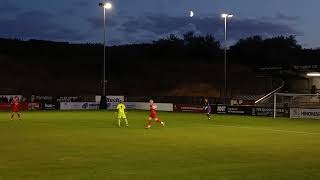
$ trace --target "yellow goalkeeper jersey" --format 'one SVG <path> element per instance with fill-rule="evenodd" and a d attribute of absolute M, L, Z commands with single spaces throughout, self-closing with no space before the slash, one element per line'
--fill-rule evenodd
<path fill-rule="evenodd" d="M 118 113 L 120 114 L 125 113 L 126 106 L 122 103 L 119 103 L 117 106 Z"/>

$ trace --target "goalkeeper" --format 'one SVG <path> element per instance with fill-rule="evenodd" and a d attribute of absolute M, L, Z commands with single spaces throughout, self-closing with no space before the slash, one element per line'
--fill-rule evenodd
<path fill-rule="evenodd" d="M 121 127 L 121 119 L 124 119 L 126 123 L 127 128 L 129 125 L 128 126 L 128 121 L 126 117 L 126 108 L 125 104 L 121 101 L 120 102 L 117 106 L 118 120 L 118 126 Z"/>

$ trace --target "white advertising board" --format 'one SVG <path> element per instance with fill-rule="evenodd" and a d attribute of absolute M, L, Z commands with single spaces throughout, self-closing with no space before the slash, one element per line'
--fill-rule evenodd
<path fill-rule="evenodd" d="M 160 111 L 165 111 L 172 112 L 173 110 L 173 104 L 169 103 L 156 103 L 157 107 L 157 110 Z M 139 102 L 135 102 L 136 106 L 136 109 L 139 110 L 149 110 L 150 108 L 150 104 L 148 103 Z"/>
<path fill-rule="evenodd" d="M 95 110 L 99 109 L 99 104 L 94 102 L 61 102 L 60 105 L 60 109 L 63 110 Z"/>
<path fill-rule="evenodd" d="M 106 99 L 107 103 L 112 102 L 114 102 L 119 103 L 120 101 L 124 102 L 124 96 L 106 96 Z M 100 103 L 101 99 L 101 96 L 96 96 L 95 99 L 97 103 Z"/>
<path fill-rule="evenodd" d="M 316 119 L 320 119 L 320 109 L 313 109 L 297 108 L 290 108 L 290 118 L 301 118 Z"/>
<path fill-rule="evenodd" d="M 127 109 L 144 110 L 148 110 L 150 109 L 150 105 L 149 103 L 139 102 L 126 102 L 123 104 L 125 104 Z M 157 110 L 160 111 L 165 111 L 172 112 L 173 110 L 173 104 L 169 103 L 157 103 Z M 107 102 L 108 108 L 109 109 L 116 109 L 116 106 L 119 104 L 114 102 L 109 102 L 108 104 Z"/>
<path fill-rule="evenodd" d="M 96 102 L 61 102 L 60 105 L 60 109 L 63 110 L 94 110 L 99 109 L 99 106 L 100 104 Z M 151 108 L 150 107 L 149 103 L 139 102 L 125 102 L 126 108 L 129 110 L 148 110 Z M 172 112 L 173 110 L 173 104 L 169 103 L 157 103 L 157 110 L 160 111 L 165 111 Z M 118 102 L 108 102 L 107 105 L 108 109 L 113 110 L 115 110 L 118 104 Z"/>
<path fill-rule="evenodd" d="M 126 109 L 131 110 L 137 109 L 136 108 L 136 104 L 133 102 L 125 102 L 124 104 L 126 105 Z M 107 105 L 107 109 L 111 110 L 115 110 L 117 106 L 119 103 L 113 102 L 108 102 Z"/>

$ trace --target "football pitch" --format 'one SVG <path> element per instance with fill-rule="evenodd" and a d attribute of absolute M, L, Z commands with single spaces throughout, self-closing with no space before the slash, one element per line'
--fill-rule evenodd
<path fill-rule="evenodd" d="M 23 113 L 23 121 L 9 121 L 9 113 L 0 112 L 0 180 L 100 180 L 104 179 L 117 180 L 168 180 L 173 179 L 180 180 L 194 180 L 247 179 L 251 180 L 264 179 L 288 179 L 292 180 L 313 179 L 320 179 L 320 121 L 314 120 L 295 120 L 284 118 L 277 119 L 261 117 L 217 115 L 210 122 L 203 114 L 181 113 L 159 113 L 160 118 L 165 121 L 167 126 L 163 128 L 158 124 L 154 123 L 152 129 L 144 129 L 148 112 L 128 112 L 130 127 L 117 128 L 116 123 L 116 117 L 114 112 L 93 111 L 77 112 L 29 112 Z"/>

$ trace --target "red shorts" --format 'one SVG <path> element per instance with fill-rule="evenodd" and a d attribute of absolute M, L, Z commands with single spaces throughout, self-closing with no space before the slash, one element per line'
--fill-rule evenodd
<path fill-rule="evenodd" d="M 150 113 L 149 117 L 154 119 L 157 118 L 157 113 Z"/>
<path fill-rule="evenodd" d="M 13 108 L 12 111 L 13 112 L 17 113 L 18 111 L 19 113 L 19 109 L 17 108 Z"/>

